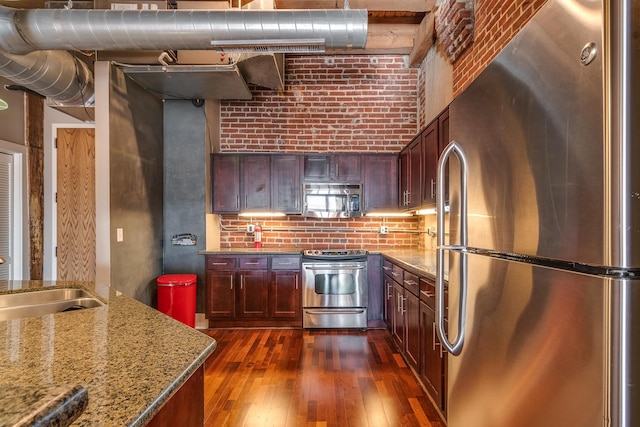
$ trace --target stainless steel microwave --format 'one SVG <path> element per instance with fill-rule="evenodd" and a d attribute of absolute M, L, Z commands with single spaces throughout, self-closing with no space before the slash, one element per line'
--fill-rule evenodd
<path fill-rule="evenodd" d="M 303 215 L 308 217 L 325 218 L 346 218 L 362 216 L 361 205 L 362 207 L 362 185 L 356 184 L 313 183 L 315 184 L 304 184 L 303 189 L 304 200 Z"/>

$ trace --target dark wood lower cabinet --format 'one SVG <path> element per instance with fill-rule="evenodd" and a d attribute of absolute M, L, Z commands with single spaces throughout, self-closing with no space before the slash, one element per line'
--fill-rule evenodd
<path fill-rule="evenodd" d="M 277 270 L 271 272 L 270 289 L 270 315 L 272 318 L 285 319 L 299 319 L 301 315 L 301 308 L 300 271 L 287 271 Z"/>
<path fill-rule="evenodd" d="M 240 256 L 236 257 L 209 255 L 206 258 L 206 303 L 206 314 L 210 327 L 272 327 L 285 326 L 302 327 L 302 312 L 300 276 L 300 256 Z"/>
<path fill-rule="evenodd" d="M 385 321 L 397 347 L 402 354 L 407 363 L 418 377 L 435 405 L 439 410 L 442 417 L 446 416 L 446 409 L 447 356 L 443 351 L 435 330 L 435 287 L 432 279 L 418 276 L 415 271 L 404 270 L 387 259 L 383 261 L 384 281 Z M 446 307 L 448 300 L 445 290 L 445 329 L 446 327 Z"/>
<path fill-rule="evenodd" d="M 204 367 L 200 366 L 172 397 L 168 400 L 154 417 L 147 423 L 147 427 L 172 427 L 178 425 L 186 427 L 202 427 L 204 424 Z"/>
<path fill-rule="evenodd" d="M 420 335 L 420 302 L 418 297 L 405 289 L 404 304 L 404 318 L 405 340 L 405 354 L 408 361 L 417 372 L 420 368 L 420 352 L 421 348 Z"/>
<path fill-rule="evenodd" d="M 440 410 L 444 412 L 444 355 L 442 352 L 441 345 L 436 334 L 435 311 L 424 302 L 420 302 L 421 358 L 421 364 L 420 375 L 422 380 L 433 400 Z"/>
<path fill-rule="evenodd" d="M 237 315 L 243 318 L 266 318 L 269 314 L 268 309 L 269 305 L 268 296 L 268 270 L 249 270 L 247 271 L 242 271 L 238 273 L 239 281 L 239 291 L 237 288 L 238 307 L 239 309 Z"/>

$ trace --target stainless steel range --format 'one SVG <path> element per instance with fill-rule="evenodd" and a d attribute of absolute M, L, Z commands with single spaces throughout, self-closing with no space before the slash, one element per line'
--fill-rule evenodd
<path fill-rule="evenodd" d="M 363 250 L 305 250 L 302 255 L 303 309 L 303 328 L 352 328 L 367 329 L 367 308 L 368 300 L 367 277 L 367 251 Z"/>

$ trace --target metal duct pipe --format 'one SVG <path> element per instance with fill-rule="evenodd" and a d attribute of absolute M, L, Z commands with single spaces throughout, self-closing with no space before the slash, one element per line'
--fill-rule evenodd
<path fill-rule="evenodd" d="M 212 49 L 211 41 L 254 41 L 258 46 L 261 40 L 325 40 L 325 48 L 364 48 L 366 44 L 368 21 L 367 10 L 230 10 L 220 11 L 198 10 L 97 10 L 43 9 L 25 10 L 0 7 L 0 48 L 8 52 L 19 54 L 35 50 L 61 49 L 66 50 L 170 50 Z"/>
<path fill-rule="evenodd" d="M 0 75 L 16 83 L 34 91 L 63 105 L 88 105 L 93 104 L 94 89 L 93 82 L 93 74 L 87 65 L 66 51 L 42 51 L 34 52 L 24 55 L 16 55 L 0 51 Z"/>

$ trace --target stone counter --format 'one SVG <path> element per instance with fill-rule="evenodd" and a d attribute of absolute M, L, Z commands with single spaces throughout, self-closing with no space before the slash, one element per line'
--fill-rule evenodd
<path fill-rule="evenodd" d="M 91 282 L 0 281 L 0 292 L 30 291 L 53 286 L 84 287 L 108 304 L 101 307 L 29 318 L 0 321 L 0 336 L 4 337 L 0 346 L 0 383 L 45 389 L 82 386 L 88 393 L 88 406 L 72 425 L 77 426 L 144 426 L 201 365 L 215 349 L 217 343 L 212 338 L 108 287 L 97 287 Z"/>

